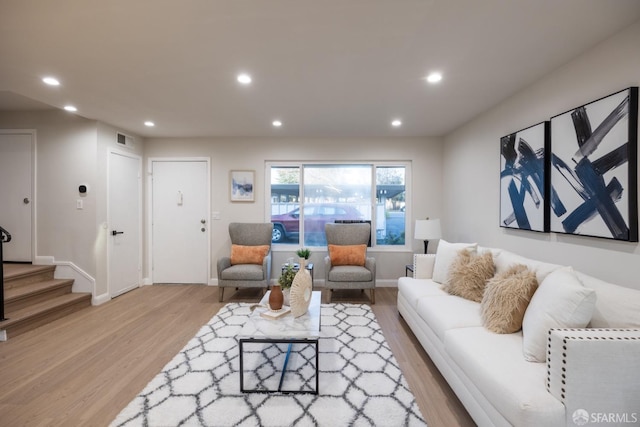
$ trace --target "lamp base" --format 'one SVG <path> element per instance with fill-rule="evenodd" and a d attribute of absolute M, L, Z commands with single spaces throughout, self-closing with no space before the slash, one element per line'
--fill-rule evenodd
<path fill-rule="evenodd" d="M 424 240 L 424 254 L 427 254 L 428 245 L 429 241 L 428 240 Z"/>

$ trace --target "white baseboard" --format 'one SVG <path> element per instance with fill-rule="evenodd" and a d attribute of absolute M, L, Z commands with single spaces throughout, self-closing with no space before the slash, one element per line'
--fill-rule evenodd
<path fill-rule="evenodd" d="M 382 280 L 378 279 L 376 282 L 376 287 L 397 287 L 397 279 L 386 279 Z M 323 287 L 324 283 L 324 279 L 314 279 L 314 285 L 316 286 Z M 209 281 L 209 286 L 218 286 L 218 278 L 211 278 Z M 277 280 L 273 278 L 270 282 L 271 286 L 277 284 Z"/>
<path fill-rule="evenodd" d="M 7 341 L 7 335 L 6 330 L 0 330 L 0 342 Z"/>
<path fill-rule="evenodd" d="M 95 290 L 95 279 L 83 270 L 71 262 L 54 262 L 56 269 L 54 276 L 57 279 L 74 279 L 73 292 L 88 292 L 94 294 Z"/>
<path fill-rule="evenodd" d="M 54 274 L 54 278 L 59 279 L 73 279 L 74 281 L 72 288 L 72 292 L 84 292 L 93 294 L 92 303 L 94 305 L 98 305 L 95 301 L 101 301 L 102 296 L 98 297 L 95 296 L 95 279 L 90 275 L 72 262 L 62 261 L 55 261 L 55 258 L 51 256 L 36 256 L 34 260 L 34 265 L 55 265 L 56 267 Z"/>
<path fill-rule="evenodd" d="M 397 279 L 387 279 L 381 280 L 377 279 L 376 282 L 376 287 L 397 287 Z"/>
<path fill-rule="evenodd" d="M 110 301 L 111 299 L 110 294 L 106 293 L 99 296 L 94 296 L 92 299 L 92 305 L 97 306 L 105 303 Z"/>
<path fill-rule="evenodd" d="M 154 285 L 151 279 L 152 278 L 145 277 L 147 278 L 143 278 L 141 285 L 144 286 Z"/>

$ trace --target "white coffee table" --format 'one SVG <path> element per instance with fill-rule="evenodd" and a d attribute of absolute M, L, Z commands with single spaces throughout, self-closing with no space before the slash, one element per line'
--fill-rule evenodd
<path fill-rule="evenodd" d="M 246 393 L 257 392 L 261 393 L 272 392 L 318 394 L 318 343 L 320 332 L 321 291 L 313 291 L 308 312 L 302 316 L 296 318 L 290 313 L 280 318 L 273 320 L 263 318 L 260 313 L 267 311 L 269 290 L 260 302 L 261 307 L 256 308 L 249 317 L 238 336 L 239 346 L 240 380 L 240 391 Z M 284 362 L 281 370 L 279 382 L 277 389 L 267 389 L 263 388 L 253 389 L 246 389 L 244 382 L 244 366 L 247 346 L 266 344 L 287 344 L 288 346 Z M 283 383 L 292 350 L 294 344 L 312 345 L 315 350 L 315 390 L 283 390 Z M 260 367 L 255 367 L 258 372 Z"/>

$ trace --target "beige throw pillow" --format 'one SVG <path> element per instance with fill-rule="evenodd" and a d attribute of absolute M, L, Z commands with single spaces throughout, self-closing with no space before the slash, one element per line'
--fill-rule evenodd
<path fill-rule="evenodd" d="M 486 283 L 495 273 L 495 269 L 491 252 L 487 251 L 481 254 L 477 254 L 468 250 L 464 249 L 459 251 L 456 259 L 452 262 L 449 273 L 449 276 L 442 289 L 450 294 L 459 296 L 472 301 L 480 302 L 482 299 Z"/>
<path fill-rule="evenodd" d="M 538 286 L 535 272 L 529 269 L 524 265 L 519 264 L 511 267 L 505 271 L 497 274 L 488 281 L 481 304 L 481 313 L 484 326 L 490 331 L 501 334 L 508 334 L 516 332 L 522 328 L 523 317 L 531 299 Z"/>

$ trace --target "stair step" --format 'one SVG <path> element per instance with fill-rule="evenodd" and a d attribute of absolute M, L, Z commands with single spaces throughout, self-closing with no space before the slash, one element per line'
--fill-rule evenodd
<path fill-rule="evenodd" d="M 70 279 L 53 279 L 44 281 L 26 284 L 5 290 L 5 312 L 14 312 L 29 305 L 33 305 L 60 295 L 71 293 L 74 280 Z"/>
<path fill-rule="evenodd" d="M 9 319 L 4 321 L 0 321 L 0 330 L 5 330 L 9 338 L 24 332 L 31 330 L 65 316 L 80 309 L 91 306 L 91 293 L 66 293 L 66 294 L 54 297 L 47 300 L 12 311 L 7 311 L 4 316 Z"/>
<path fill-rule="evenodd" d="M 20 264 L 3 264 L 4 276 L 4 285 L 5 291 L 9 289 L 45 280 L 50 280 L 54 278 L 55 265 L 42 265 Z"/>

